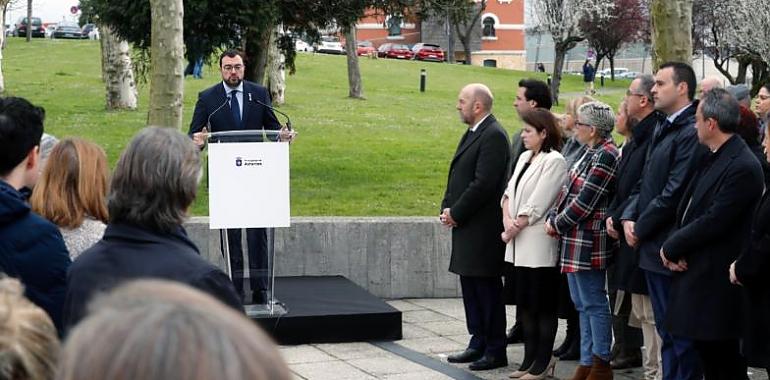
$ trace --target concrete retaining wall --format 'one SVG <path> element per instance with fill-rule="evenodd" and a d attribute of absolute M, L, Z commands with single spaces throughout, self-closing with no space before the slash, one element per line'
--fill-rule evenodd
<path fill-rule="evenodd" d="M 280 276 L 324 275 L 343 275 L 376 296 L 384 298 L 405 298 L 460 297 L 459 277 L 448 272 L 452 234 L 437 223 L 437 217 L 299 217 L 292 219 L 292 227 L 276 229 L 275 237 L 276 263 L 276 274 Z M 224 264 L 219 248 L 219 234 L 217 230 L 208 230 L 208 217 L 194 217 L 185 226 L 192 239 L 199 247 L 203 256 L 223 268 Z"/>

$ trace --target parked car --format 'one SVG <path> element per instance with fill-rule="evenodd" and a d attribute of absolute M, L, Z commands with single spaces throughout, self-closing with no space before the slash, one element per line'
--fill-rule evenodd
<path fill-rule="evenodd" d="M 439 45 L 423 43 L 417 43 L 412 47 L 412 51 L 415 60 L 434 61 L 440 62 L 444 61 L 444 53 Z"/>
<path fill-rule="evenodd" d="M 389 43 L 385 43 L 379 47 L 378 52 L 379 57 L 399 59 L 412 59 L 413 54 L 407 45 Z"/>
<path fill-rule="evenodd" d="M 295 51 L 313 52 L 313 47 L 302 39 L 297 38 L 295 41 Z"/>
<path fill-rule="evenodd" d="M 367 40 L 362 40 L 364 41 L 358 41 L 357 43 L 357 47 L 356 52 L 358 56 L 364 56 L 369 55 L 377 51 L 371 42 Z"/>
<path fill-rule="evenodd" d="M 317 46 L 316 51 L 320 53 L 335 54 L 345 54 L 345 50 L 342 44 L 338 38 L 333 36 L 322 36 Z"/>
<path fill-rule="evenodd" d="M 616 67 L 614 70 L 615 76 L 616 78 L 630 71 L 628 68 L 620 68 Z M 601 76 L 610 77 L 611 69 L 608 68 L 603 70 L 599 70 L 596 72 L 596 76 L 599 77 Z"/>
<path fill-rule="evenodd" d="M 43 27 L 41 19 L 37 17 L 31 17 L 31 23 L 32 37 L 37 38 L 45 38 L 45 28 Z M 27 33 L 27 25 L 28 27 L 27 17 L 22 17 L 16 24 L 14 31 L 14 36 L 21 37 L 25 37 Z"/>
<path fill-rule="evenodd" d="M 631 79 L 635 79 L 641 73 L 633 71 L 629 71 L 621 74 L 616 74 L 616 78 Z"/>
<path fill-rule="evenodd" d="M 98 40 L 99 38 L 99 34 L 98 29 L 95 24 L 94 24 L 88 23 L 90 24 L 86 24 L 81 28 L 84 38 L 90 38 L 88 39 Z"/>
<path fill-rule="evenodd" d="M 88 34 L 84 35 L 82 30 L 75 24 L 69 24 L 61 23 L 56 26 L 51 38 L 58 39 L 83 39 L 88 38 Z"/>

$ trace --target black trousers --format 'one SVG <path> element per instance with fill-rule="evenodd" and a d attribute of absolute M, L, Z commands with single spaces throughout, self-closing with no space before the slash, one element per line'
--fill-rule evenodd
<path fill-rule="evenodd" d="M 265 228 L 247 228 L 246 231 L 247 252 L 249 259 L 249 281 L 252 292 L 258 292 L 267 290 L 268 270 L 268 261 L 267 234 Z M 242 297 L 244 296 L 245 269 L 244 264 L 244 258 L 241 229 L 227 229 L 228 244 L 230 253 L 230 262 L 232 273 L 232 280 L 235 288 Z"/>
<path fill-rule="evenodd" d="M 506 356 L 506 321 L 505 308 L 502 298 L 502 292 L 503 286 L 501 277 L 472 277 L 460 276 L 460 281 L 468 331 L 472 336 L 468 347 L 476 350 L 483 351 L 485 355 L 497 358 Z"/>
<path fill-rule="evenodd" d="M 739 347 L 739 341 L 736 339 L 732 340 L 702 341 L 694 341 L 694 348 L 701 360 L 705 380 L 747 380 L 747 366 L 745 358 L 740 354 Z"/>

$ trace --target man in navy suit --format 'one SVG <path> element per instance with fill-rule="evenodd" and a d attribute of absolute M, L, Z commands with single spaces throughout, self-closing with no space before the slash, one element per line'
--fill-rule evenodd
<path fill-rule="evenodd" d="M 254 83 L 243 80 L 245 67 L 241 54 L 233 49 L 220 54 L 220 67 L 223 81 L 199 93 L 190 127 L 189 134 L 197 145 L 203 149 L 208 131 L 215 132 L 238 130 L 281 130 L 280 141 L 291 141 L 293 134 L 281 126 L 272 110 L 267 89 Z M 247 241 L 247 250 L 249 257 L 249 279 L 254 303 L 263 304 L 267 302 L 267 278 L 268 266 L 266 230 L 262 228 L 256 229 L 246 229 Z M 233 282 L 240 295 L 247 301 L 244 291 L 244 271 L 241 229 L 228 229 L 227 233 Z"/>

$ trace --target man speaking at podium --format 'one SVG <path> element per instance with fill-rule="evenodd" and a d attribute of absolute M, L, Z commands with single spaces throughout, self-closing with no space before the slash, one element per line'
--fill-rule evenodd
<path fill-rule="evenodd" d="M 238 130 L 281 130 L 280 141 L 292 141 L 293 133 L 280 125 L 272 109 L 267 89 L 254 83 L 244 80 L 244 63 L 240 52 L 229 50 L 220 55 L 220 67 L 223 81 L 199 93 L 190 127 L 189 134 L 200 148 L 204 147 L 208 131 L 215 132 Z M 228 229 L 227 233 L 233 284 L 245 303 L 263 304 L 267 302 L 267 281 L 268 265 L 267 234 L 264 228 L 246 228 L 247 251 L 249 256 L 249 276 L 252 299 L 246 298 L 244 291 L 244 269 L 241 229 Z"/>

